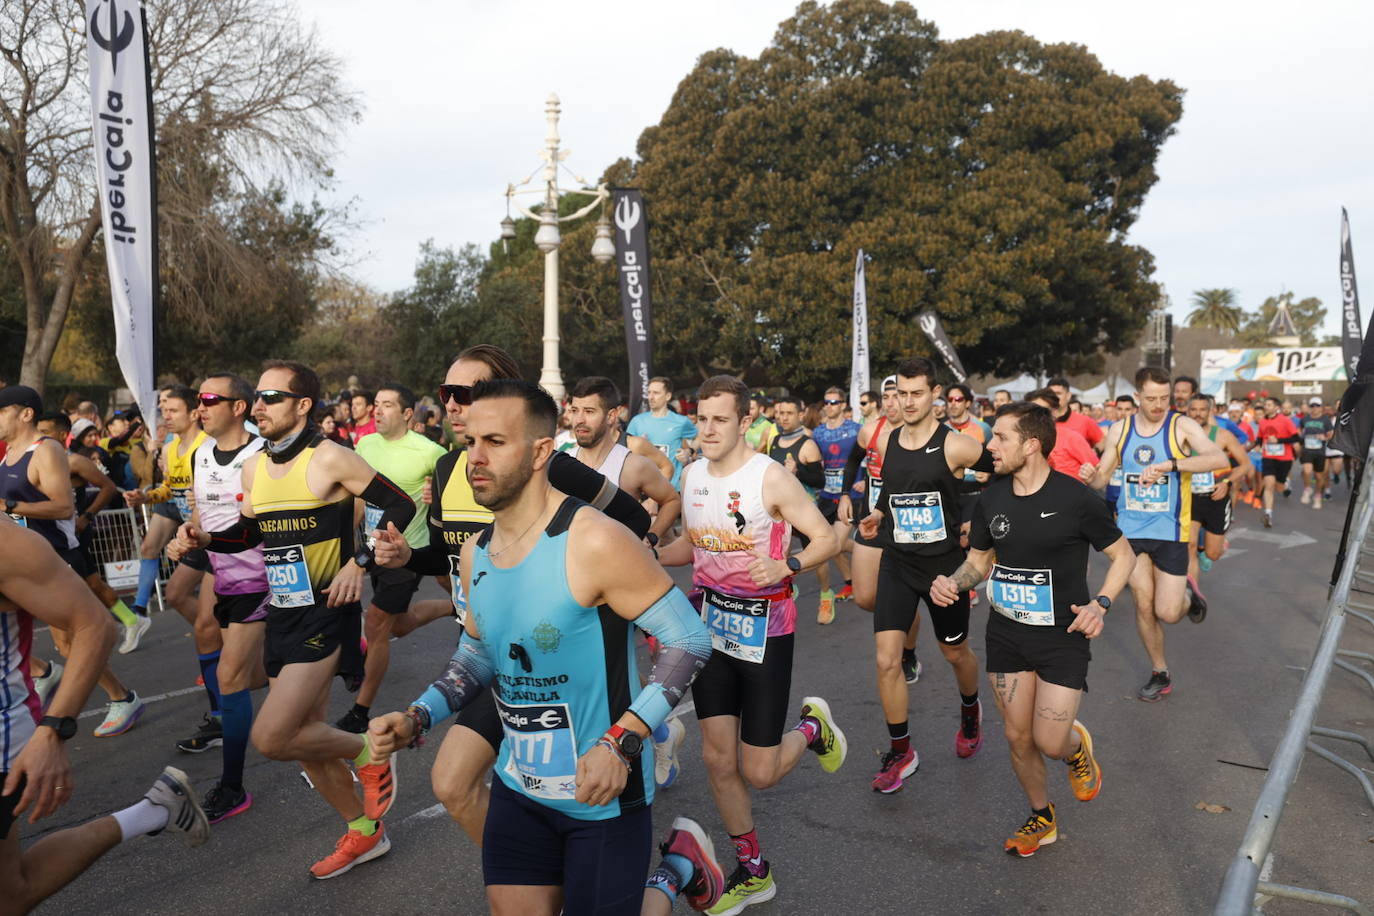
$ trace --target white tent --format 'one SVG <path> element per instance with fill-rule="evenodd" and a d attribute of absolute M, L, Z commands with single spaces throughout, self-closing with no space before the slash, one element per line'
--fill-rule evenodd
<path fill-rule="evenodd" d="M 1132 382 L 1119 376 L 1107 378 L 1092 388 L 1078 392 L 1079 399 L 1086 404 L 1102 403 L 1125 394 L 1134 396 L 1135 390 Z"/>

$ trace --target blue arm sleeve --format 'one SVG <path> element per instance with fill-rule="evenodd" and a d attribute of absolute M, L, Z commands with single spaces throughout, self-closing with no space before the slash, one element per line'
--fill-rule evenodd
<path fill-rule="evenodd" d="M 712 651 L 710 636 L 698 613 L 681 590 L 674 586 L 661 598 L 642 613 L 634 622 L 641 629 L 658 640 L 661 645 L 648 681 L 628 709 L 652 730 L 663 722 L 709 659 Z"/>
<path fill-rule="evenodd" d="M 447 664 L 444 673 L 427 688 L 411 705 L 426 715 L 428 719 L 427 728 L 431 728 L 441 719 L 459 712 L 493 681 L 495 672 L 484 643 L 464 632 L 457 649 Z"/>

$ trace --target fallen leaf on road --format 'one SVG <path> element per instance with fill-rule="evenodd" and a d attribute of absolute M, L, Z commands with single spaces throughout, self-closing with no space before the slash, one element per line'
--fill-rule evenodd
<path fill-rule="evenodd" d="M 1209 813 L 1218 814 L 1232 810 L 1227 806 L 1207 803 L 1205 802 L 1198 802 L 1195 806 L 1196 809 L 1205 811 Z"/>

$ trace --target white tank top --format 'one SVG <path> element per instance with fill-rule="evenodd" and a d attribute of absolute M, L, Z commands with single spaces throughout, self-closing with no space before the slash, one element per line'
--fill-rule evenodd
<path fill-rule="evenodd" d="M 10 613 L 0 613 L 0 771 L 9 771 L 14 761 L 32 736 L 41 715 L 38 699 L 29 677 L 29 666 L 32 638 L 32 619 L 23 609 Z"/>
<path fill-rule="evenodd" d="M 263 449 L 265 440 L 255 436 L 224 465 L 215 456 L 216 441 L 207 437 L 193 455 L 192 489 L 195 507 L 199 514 L 202 531 L 221 531 L 239 522 L 242 504 L 242 468 L 249 458 Z M 261 545 L 239 553 L 208 553 L 215 576 L 214 590 L 219 594 L 249 594 L 268 591 Z"/>
<path fill-rule="evenodd" d="M 600 466 L 595 469 L 615 485 L 620 486 L 620 477 L 626 460 L 630 453 L 628 448 L 616 442 L 612 447 Z M 581 453 L 580 447 L 574 456 L 580 459 Z"/>

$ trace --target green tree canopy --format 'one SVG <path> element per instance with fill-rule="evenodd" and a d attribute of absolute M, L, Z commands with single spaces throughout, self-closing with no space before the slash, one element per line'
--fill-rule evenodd
<path fill-rule="evenodd" d="M 1191 327 L 1209 328 L 1228 333 L 1237 333 L 1245 316 L 1242 309 L 1236 305 L 1236 295 L 1234 290 L 1229 288 L 1199 289 L 1192 294 L 1193 310 L 1188 314 L 1187 323 Z"/>
<path fill-rule="evenodd" d="M 1281 299 L 1287 299 L 1289 312 L 1299 333 L 1301 346 L 1309 347 L 1318 345 L 1320 329 L 1326 318 L 1326 309 L 1319 298 L 1309 296 L 1295 302 L 1291 294 L 1267 297 L 1256 312 L 1247 312 L 1238 336 L 1239 341 L 1246 346 L 1266 346 L 1270 339 L 1270 326 L 1273 321 Z"/>

